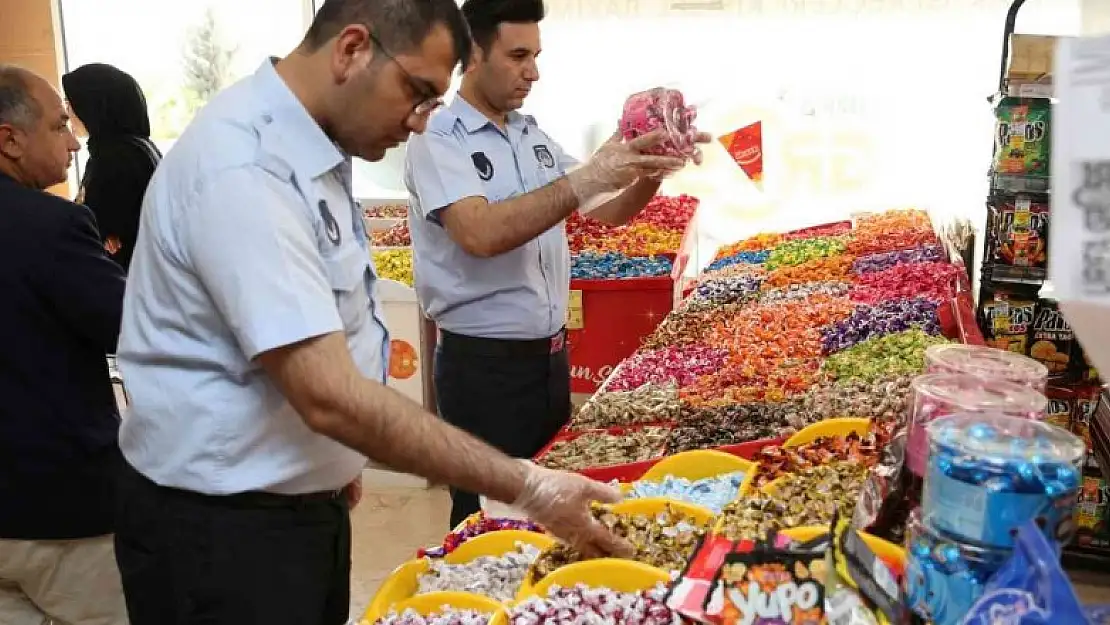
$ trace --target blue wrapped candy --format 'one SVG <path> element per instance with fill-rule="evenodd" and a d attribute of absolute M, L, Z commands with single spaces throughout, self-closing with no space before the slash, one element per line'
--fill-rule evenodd
<path fill-rule="evenodd" d="M 1055 426 L 1031 420 L 992 414 L 960 414 L 937 419 L 927 426 L 930 452 L 922 502 L 926 523 L 940 532 L 985 546 L 1011 548 L 1018 528 L 1033 520 L 1050 540 L 1065 543 L 1074 536 L 1076 528 L 1074 517 L 1081 481 L 1081 463 L 1085 454 L 1085 445 L 1081 439 Z"/>
<path fill-rule="evenodd" d="M 907 568 L 905 580 L 907 604 L 916 614 L 936 625 L 957 625 L 978 598 L 982 595 L 987 582 L 1002 566 L 1010 556 L 1011 549 L 991 549 L 960 542 L 930 527 L 922 519 L 920 510 L 913 510 L 907 524 L 906 542 L 907 550 Z"/>
<path fill-rule="evenodd" d="M 738 264 L 761 264 L 765 263 L 771 251 L 764 250 L 762 251 L 742 251 L 727 257 L 721 258 L 714 261 L 707 267 L 706 271 L 711 271 Z"/>
<path fill-rule="evenodd" d="M 571 266 L 571 277 L 575 279 L 606 279 L 663 276 L 671 275 L 672 263 L 668 258 L 660 256 L 656 257 L 629 257 L 616 252 L 599 253 L 595 252 L 583 252 L 573 256 Z"/>
<path fill-rule="evenodd" d="M 701 506 L 710 510 L 715 514 L 719 514 L 727 504 L 736 498 L 745 476 L 744 472 L 735 472 L 697 480 L 690 480 L 669 475 L 660 481 L 641 481 L 633 482 L 625 496 L 629 499 L 654 498 L 665 498 Z"/>

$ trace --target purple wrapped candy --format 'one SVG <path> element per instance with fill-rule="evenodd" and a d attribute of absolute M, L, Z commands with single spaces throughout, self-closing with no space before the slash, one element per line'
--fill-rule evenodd
<path fill-rule="evenodd" d="M 824 354 L 829 354 L 849 348 L 870 338 L 898 333 L 916 327 L 931 335 L 940 335 L 941 331 L 937 309 L 937 302 L 924 298 L 890 300 L 874 305 L 858 305 L 852 315 L 847 319 L 825 329 L 822 338 Z"/>
<path fill-rule="evenodd" d="M 937 245 L 927 245 L 921 247 L 871 254 L 859 257 L 853 263 L 853 273 L 858 275 L 886 270 L 896 265 L 927 262 L 938 262 L 944 260 L 943 250 Z"/>
<path fill-rule="evenodd" d="M 625 361 L 606 385 L 606 391 L 630 391 L 641 387 L 646 384 L 663 385 L 675 383 L 681 388 L 692 384 L 700 377 L 719 370 L 730 356 L 727 350 L 697 345 L 681 346 L 668 346 L 653 350 L 641 351 L 634 354 Z"/>
<path fill-rule="evenodd" d="M 617 623 L 623 625 L 681 625 L 682 619 L 665 604 L 666 586 L 660 585 L 648 591 L 631 593 L 619 592 L 604 588 L 591 588 L 581 584 L 572 588 L 552 587 L 545 598 L 532 598 L 513 607 L 509 618 L 511 625 L 585 625 L 593 623 Z"/>

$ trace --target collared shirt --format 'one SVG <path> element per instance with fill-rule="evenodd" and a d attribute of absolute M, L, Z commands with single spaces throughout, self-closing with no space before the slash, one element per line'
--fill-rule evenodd
<path fill-rule="evenodd" d="M 350 162 L 320 129 L 269 63 L 265 62 L 257 72 L 218 95 L 196 118 L 160 165 L 145 196 L 139 240 L 127 286 L 118 361 L 131 401 L 119 436 L 123 453 L 135 468 L 158 484 L 215 495 L 257 490 L 293 494 L 341 488 L 359 474 L 366 457 L 310 430 L 258 363 L 258 354 L 316 336 L 342 331 L 361 374 L 384 384 L 389 340 L 374 293 L 375 280 L 360 210 L 350 194 Z"/>
<path fill-rule="evenodd" d="M 564 326 L 569 289 L 569 253 L 564 223 L 560 223 L 519 248 L 491 258 L 479 258 L 469 254 L 453 241 L 437 217 L 440 210 L 466 197 L 484 197 L 492 204 L 538 189 L 562 176 L 577 163 L 528 116 L 512 112 L 503 130 L 459 96 L 432 117 L 424 134 L 410 138 L 406 149 L 405 182 L 410 195 L 409 221 L 414 249 L 414 275 L 417 294 L 427 314 L 444 330 L 470 336 L 506 339 L 535 339 L 553 336 Z"/>

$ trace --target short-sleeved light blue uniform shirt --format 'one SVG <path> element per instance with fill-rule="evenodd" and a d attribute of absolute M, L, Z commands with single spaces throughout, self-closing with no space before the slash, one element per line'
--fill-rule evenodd
<path fill-rule="evenodd" d="M 374 293 L 375 281 L 360 209 L 350 194 L 350 162 L 314 122 L 268 61 L 257 72 L 218 95 L 195 119 L 158 167 L 145 197 L 139 238 L 126 291 L 118 363 L 131 400 L 119 437 L 124 456 L 135 468 L 158 484 L 214 495 L 253 491 L 298 494 L 342 488 L 359 474 L 366 462 L 365 456 L 310 430 L 255 359 L 260 353 L 332 332 L 344 332 L 353 358 L 364 376 L 385 383 L 388 337 Z"/>
<path fill-rule="evenodd" d="M 433 115 L 424 134 L 408 140 L 404 180 L 410 194 L 409 223 L 413 241 L 415 286 L 423 308 L 441 329 L 463 335 L 499 339 L 539 339 L 553 336 L 564 326 L 569 288 L 569 254 L 564 222 L 559 224 L 519 248 L 489 259 L 472 256 L 456 244 L 439 222 L 437 212 L 466 197 L 484 197 L 492 204 L 538 189 L 558 179 L 577 163 L 528 116 L 512 112 L 503 130 L 458 95 L 450 104 Z"/>

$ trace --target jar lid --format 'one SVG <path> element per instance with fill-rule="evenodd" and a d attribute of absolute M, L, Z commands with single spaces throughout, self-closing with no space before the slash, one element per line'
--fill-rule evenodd
<path fill-rule="evenodd" d="M 911 382 L 916 404 L 919 397 L 928 397 L 949 407 L 951 412 L 990 412 L 1026 418 L 1044 413 L 1047 406 L 1047 399 L 1043 394 L 1024 385 L 999 379 L 987 379 L 964 374 L 942 373 L 920 375 Z"/>
<path fill-rule="evenodd" d="M 953 414 L 939 418 L 925 426 L 931 443 L 949 448 L 962 455 L 972 455 L 990 463 L 1031 462 L 1038 464 L 1057 463 L 1077 465 L 1086 452 L 1086 446 L 1082 439 L 1061 428 L 1038 421 L 1013 417 L 998 413 L 976 414 Z"/>
<path fill-rule="evenodd" d="M 1048 376 L 1048 370 L 1044 364 L 1026 356 L 1014 352 L 982 346 L 955 344 L 944 344 L 927 347 L 925 357 L 928 371 L 934 371 L 936 367 L 946 372 L 967 374 L 983 378 L 996 378 L 1024 384 L 1037 383 L 1043 384 Z"/>

